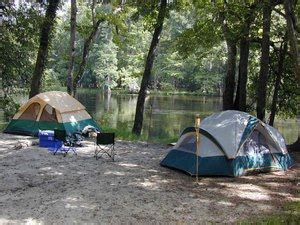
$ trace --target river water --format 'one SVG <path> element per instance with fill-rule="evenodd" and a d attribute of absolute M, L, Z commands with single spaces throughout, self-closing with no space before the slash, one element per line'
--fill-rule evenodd
<path fill-rule="evenodd" d="M 202 119 L 210 115 L 215 112 L 220 111 L 222 107 L 222 99 L 218 97 L 181 96 L 180 95 L 162 96 L 153 95 L 146 98 L 143 128 L 143 135 L 149 139 L 165 139 L 177 137 L 183 129 L 194 124 L 194 119 L 196 114 L 199 114 Z M 133 125 L 135 110 L 137 99 L 137 95 L 121 94 L 117 94 L 105 95 L 101 92 L 91 91 L 85 91 L 79 90 L 77 98 L 86 108 L 87 110 L 99 124 L 108 127 L 130 131 Z M 283 135 L 287 143 L 293 143 L 298 137 L 299 122 L 295 119 L 287 119 L 285 120 L 276 120 L 275 126 Z M 27 101 L 26 96 L 20 96 L 16 99 L 23 104 Z M 3 116 L 0 114 L 0 123 L 4 122 Z"/>
<path fill-rule="evenodd" d="M 199 114 L 202 119 L 222 109 L 222 99 L 218 97 L 181 96 L 177 95 L 167 96 L 160 96 L 154 95 L 146 97 L 143 128 L 142 133 L 149 139 L 177 137 L 183 129 L 194 124 L 195 115 Z M 77 97 L 80 102 L 85 105 L 90 114 L 101 124 L 114 128 L 131 130 L 134 121 L 135 109 L 138 95 L 112 94 L 108 96 L 101 93 L 88 92 L 90 93 L 79 92 Z M 283 135 L 287 143 L 292 143 L 297 140 L 299 124 L 295 119 L 287 119 L 285 120 L 278 120 L 275 122 L 275 126 Z"/>

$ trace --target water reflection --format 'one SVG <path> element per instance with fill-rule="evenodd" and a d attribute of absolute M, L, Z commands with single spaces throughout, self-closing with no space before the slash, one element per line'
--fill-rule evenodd
<path fill-rule="evenodd" d="M 222 100 L 218 97 L 181 96 L 147 96 L 145 104 L 145 113 L 142 134 L 150 139 L 157 138 L 166 138 L 178 136 L 183 129 L 188 126 L 193 125 L 195 114 L 200 114 L 201 118 L 203 118 L 217 111 L 220 111 L 222 107 Z M 118 94 L 105 95 L 101 93 L 91 93 L 79 92 L 77 97 L 80 102 L 85 105 L 90 114 L 101 124 L 114 128 L 131 130 L 133 125 L 137 96 L 135 95 L 116 95 Z M 288 143 L 294 142 L 298 136 L 298 125 L 295 119 L 285 120 L 277 121 L 275 125 L 283 135 Z"/>

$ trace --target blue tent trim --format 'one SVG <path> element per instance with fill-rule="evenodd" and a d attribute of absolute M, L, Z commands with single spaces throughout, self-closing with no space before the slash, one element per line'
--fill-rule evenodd
<path fill-rule="evenodd" d="M 239 147 L 238 150 L 244 142 L 251 134 L 254 129 L 259 122 L 259 121 L 256 117 L 250 116 L 250 117 L 247 124 L 242 136 L 241 140 L 239 144 Z"/>
<path fill-rule="evenodd" d="M 265 154 L 257 154 L 253 155 L 239 156 L 234 159 L 229 159 L 225 156 L 201 157 L 198 158 L 199 163 L 198 170 L 198 175 L 203 176 L 233 176 L 235 177 L 243 175 L 250 170 L 266 171 L 277 170 L 286 170 L 291 167 L 293 163 L 291 158 L 288 154 L 276 153 L 272 154 L 269 153 Z M 192 152 L 183 151 L 175 149 L 172 149 L 165 158 L 161 161 L 160 165 L 167 167 L 184 171 L 192 175 L 196 175 L 196 155 Z"/>

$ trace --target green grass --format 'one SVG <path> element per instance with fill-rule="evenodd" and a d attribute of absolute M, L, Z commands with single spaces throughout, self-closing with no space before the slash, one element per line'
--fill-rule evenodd
<path fill-rule="evenodd" d="M 278 225 L 284 224 L 295 225 L 300 224 L 300 201 L 296 202 L 290 203 L 285 206 L 282 211 L 275 214 L 256 218 L 247 219 L 240 222 L 237 224 L 243 225 L 250 224 L 269 225 L 275 225 L 280 224 Z"/>
<path fill-rule="evenodd" d="M 152 143 L 167 144 L 177 141 L 178 137 L 164 138 L 158 138 L 160 137 L 148 139 L 148 137 L 144 135 L 138 136 L 132 133 L 131 130 L 126 129 L 122 129 L 118 128 L 118 129 L 105 126 L 102 125 L 101 127 L 104 132 L 114 132 L 116 135 L 116 139 L 121 140 L 131 141 L 135 142 L 140 141 L 146 141 Z"/>
<path fill-rule="evenodd" d="M 9 123 L 0 123 L 0 132 L 1 132 L 5 129 L 8 124 Z"/>
<path fill-rule="evenodd" d="M 178 137 L 168 138 L 154 138 L 148 139 L 148 137 L 142 135 L 140 136 L 135 135 L 131 133 L 131 131 L 124 129 L 120 129 L 112 128 L 105 126 L 101 126 L 101 127 L 104 132 L 114 132 L 116 135 L 116 139 L 121 140 L 136 142 L 139 141 L 146 141 L 151 143 L 166 144 L 172 143 L 177 141 Z M 0 132 L 1 132 L 5 129 L 8 124 L 9 123 L 0 123 Z"/>

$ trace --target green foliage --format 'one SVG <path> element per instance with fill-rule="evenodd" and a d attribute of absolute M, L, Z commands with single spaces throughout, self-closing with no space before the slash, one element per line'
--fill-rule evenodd
<path fill-rule="evenodd" d="M 18 110 L 20 108 L 20 104 L 15 102 L 13 98 L 11 97 L 7 97 L 2 99 L 1 98 L 0 105 L 4 112 L 4 117 L 6 120 L 10 120 Z"/>
<path fill-rule="evenodd" d="M 154 70 L 155 77 L 153 82 L 154 88 L 167 91 L 174 90 L 172 91 L 178 90 L 196 92 L 200 94 L 213 95 L 218 95 L 220 91 L 221 85 L 225 70 L 224 53 L 224 46 L 221 44 L 214 46 L 209 49 L 205 47 L 201 48 L 202 44 L 198 43 L 198 48 L 206 51 L 198 54 L 198 52 L 189 52 L 188 54 L 182 53 L 182 48 L 177 44 L 182 41 L 186 31 L 190 29 L 191 23 L 194 19 L 192 17 L 193 13 L 183 12 L 179 13 L 175 11 L 170 11 L 170 17 L 165 24 L 164 35 L 161 44 L 159 54 L 156 60 Z M 186 40 L 185 45 L 191 42 L 190 40 Z M 179 41 L 175 42 L 174 43 L 174 39 Z"/>
<path fill-rule="evenodd" d="M 251 40 L 249 62 L 247 90 L 247 103 L 249 112 L 255 108 L 257 83 L 260 67 L 261 46 L 259 42 L 262 36 L 262 9 L 260 1 L 229 2 L 219 1 L 209 4 L 205 1 L 187 0 L 168 1 L 167 17 L 165 21 L 160 43 L 152 72 L 152 77 L 150 89 L 151 93 L 179 93 L 205 95 L 220 95 L 223 87 L 223 81 L 226 71 L 226 57 L 227 51 L 224 39 L 238 42 L 243 35 L 244 24 L 253 15 L 253 22 L 251 26 L 250 35 Z M 81 87 L 101 89 L 105 86 L 123 92 L 138 93 L 144 69 L 146 56 L 148 52 L 153 30 L 159 7 L 159 1 L 141 0 L 137 1 L 127 0 L 124 6 L 120 6 L 120 1 L 98 1 L 95 7 L 95 21 L 104 19 L 91 46 L 85 71 L 80 83 Z M 1 26 L 0 61 L 2 89 L 7 96 L 19 90 L 28 88 L 34 68 L 38 47 L 40 23 L 43 17 L 43 11 L 28 4 L 18 8 L 8 7 L 4 14 L 11 17 L 10 21 Z M 70 13 L 69 4 L 62 4 L 55 26 L 52 44 L 49 51 L 50 55 L 43 79 L 43 90 L 56 90 L 66 85 L 69 57 Z M 279 94 L 278 113 L 281 117 L 294 116 L 297 112 L 297 102 L 299 102 L 299 91 L 293 76 L 291 60 L 289 54 L 285 60 L 284 76 L 282 77 Z M 269 95 L 267 106 L 269 111 L 275 80 L 276 69 L 278 65 L 278 57 L 277 50 L 286 32 L 286 24 L 285 19 L 279 12 L 284 13 L 283 5 L 277 5 L 272 14 L 272 23 L 270 35 L 271 41 L 271 70 L 269 75 L 268 88 Z M 84 42 L 93 29 L 91 2 L 78 1 L 75 65 L 75 74 L 81 61 Z M 255 2 L 259 3 L 253 8 Z M 223 31 L 226 24 L 227 30 Z"/>
<path fill-rule="evenodd" d="M 2 87 L 6 95 L 9 95 L 15 92 L 21 88 L 27 88 L 29 84 L 34 67 L 38 45 L 39 31 L 40 23 L 42 16 L 40 10 L 37 8 L 29 7 L 25 5 L 15 9 L 13 6 L 7 7 L 4 12 L 4 16 L 10 18 L 0 26 L 1 31 L 0 52 L 0 63 L 2 83 Z"/>
<path fill-rule="evenodd" d="M 291 57 L 288 53 L 285 58 L 283 71 L 283 75 L 280 82 L 280 87 L 278 95 L 277 115 L 282 118 L 294 117 L 297 113 L 297 107 L 299 100 L 299 88 L 297 87 L 297 83 L 292 70 L 293 66 L 292 65 Z M 270 35 L 271 46 L 270 49 L 270 69 L 268 79 L 268 92 L 270 93 L 267 98 L 267 110 L 270 111 L 274 90 L 276 76 L 278 69 L 279 53 L 279 49 L 285 37 L 286 29 L 286 23 L 284 18 L 276 12 L 272 12 L 272 23 Z M 254 42 L 251 47 L 250 55 L 249 60 L 249 80 L 247 85 L 248 89 L 248 111 L 255 111 L 255 105 L 257 90 L 257 85 L 260 67 L 260 56 L 261 52 L 259 43 Z M 260 29 L 254 29 L 252 34 L 254 39 L 259 39 L 262 34 Z M 260 25 L 263 19 L 259 16 L 256 20 L 256 24 Z M 283 12 L 283 6 L 276 6 L 276 10 Z"/>
<path fill-rule="evenodd" d="M 118 47 L 114 43 L 113 41 L 111 28 L 107 26 L 108 27 L 102 27 L 102 31 L 99 38 L 98 43 L 94 44 L 93 51 L 95 55 L 95 62 L 93 66 L 98 86 L 99 87 L 107 86 L 113 88 L 117 86 L 117 81 L 119 78 L 117 63 L 118 63 L 117 54 Z"/>
<path fill-rule="evenodd" d="M 279 96 L 277 107 L 278 112 L 277 115 L 283 118 L 287 118 L 292 117 L 297 114 L 297 105 L 299 102 L 300 91 L 297 85 L 296 79 L 292 70 L 293 66 L 291 58 L 287 56 L 284 63 L 284 67 L 283 76 L 280 83 L 280 87 L 278 96 Z M 270 70 L 269 83 L 269 88 L 273 93 L 273 88 L 275 84 L 276 74 L 276 70 L 278 66 L 278 56 L 274 53 L 272 56 L 272 62 L 271 66 L 274 68 Z M 271 110 L 270 109 L 271 105 L 271 99 L 272 95 L 270 95 L 268 99 L 267 109 Z"/>

